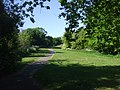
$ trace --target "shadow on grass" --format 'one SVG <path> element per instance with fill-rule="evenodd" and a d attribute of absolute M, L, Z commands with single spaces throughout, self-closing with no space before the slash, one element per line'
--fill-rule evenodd
<path fill-rule="evenodd" d="M 50 54 L 50 51 L 46 49 L 39 49 L 35 51 L 30 53 L 31 54 L 27 55 L 24 57 L 22 58 L 27 58 L 27 60 L 23 60 L 23 62 L 19 61 L 21 62 L 18 62 L 18 65 L 17 65 L 15 70 L 18 71 L 20 69 L 21 69 L 30 63 L 31 63 L 39 59 L 39 57 L 44 57 L 48 55 L 49 52 Z"/>
<path fill-rule="evenodd" d="M 99 67 L 93 66 L 83 66 L 79 64 L 73 64 L 64 66 L 55 64 L 48 64 L 44 66 L 43 67 L 43 68 L 38 71 L 34 76 L 39 82 L 40 80 L 40 84 L 42 84 L 45 90 L 95 90 L 96 87 L 97 89 L 98 90 L 119 90 L 120 88 L 120 66 L 103 66 Z"/>
<path fill-rule="evenodd" d="M 49 63 L 54 64 L 52 63 L 56 64 L 55 63 L 59 65 L 62 65 L 62 63 L 68 61 L 66 60 L 49 60 Z"/>
<path fill-rule="evenodd" d="M 40 49 L 36 51 L 31 53 L 27 56 L 25 57 L 44 57 L 49 53 L 51 52 L 48 50 L 44 50 Z"/>

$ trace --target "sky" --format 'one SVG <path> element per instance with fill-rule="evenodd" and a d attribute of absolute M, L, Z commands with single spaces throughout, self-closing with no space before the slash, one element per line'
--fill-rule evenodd
<path fill-rule="evenodd" d="M 29 19 L 25 19 L 24 21 L 25 23 L 23 27 L 21 28 L 24 29 L 31 28 L 40 27 L 44 28 L 47 32 L 47 35 L 54 37 L 59 37 L 63 36 L 65 29 L 65 20 L 63 18 L 59 19 L 58 17 L 61 12 L 59 9 L 60 8 L 60 4 L 59 4 L 58 0 L 52 0 L 48 3 L 46 3 L 44 4 L 50 6 L 50 10 L 44 9 L 40 9 L 38 6 L 34 11 L 34 13 L 35 17 L 34 15 L 35 21 L 35 23 L 32 23 Z"/>

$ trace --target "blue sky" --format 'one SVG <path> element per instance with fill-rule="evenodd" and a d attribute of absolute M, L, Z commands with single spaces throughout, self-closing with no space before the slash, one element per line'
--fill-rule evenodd
<path fill-rule="evenodd" d="M 45 5 L 49 5 L 50 6 L 50 10 L 42 9 L 41 10 L 38 6 L 34 11 L 35 19 L 36 22 L 34 23 L 30 22 L 30 21 L 29 19 L 25 19 L 25 23 L 23 27 L 21 28 L 24 29 L 29 28 L 40 27 L 44 28 L 48 33 L 47 35 L 49 35 L 53 37 L 58 37 L 63 36 L 65 29 L 65 20 L 63 18 L 59 19 L 58 17 L 61 11 L 59 10 L 60 6 L 59 2 L 57 1 L 59 0 L 51 0 L 51 2 L 49 3 L 45 3 Z"/>

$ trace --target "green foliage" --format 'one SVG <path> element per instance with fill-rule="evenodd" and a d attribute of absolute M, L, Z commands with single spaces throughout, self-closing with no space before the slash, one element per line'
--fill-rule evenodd
<path fill-rule="evenodd" d="M 64 49 L 69 48 L 71 47 L 72 35 L 72 31 L 68 30 L 67 29 L 62 38 L 63 46 L 62 48 Z"/>
<path fill-rule="evenodd" d="M 68 24 L 68 28 L 69 30 L 73 30 L 77 28 L 75 27 L 79 27 L 79 22 L 80 20 L 84 24 L 86 32 L 87 40 L 88 40 L 88 44 L 94 49 L 98 50 L 100 52 L 110 54 L 115 54 L 113 55 L 120 53 L 120 41 L 119 37 L 120 19 L 119 20 L 120 14 L 120 2 L 117 0 L 82 0 L 69 0 L 71 1 L 67 1 L 63 3 L 62 4 L 63 0 L 61 3 L 62 8 L 61 9 L 65 11 L 63 12 L 62 12 L 60 16 L 62 16 L 66 19 Z"/>
<path fill-rule="evenodd" d="M 0 0 L 0 75 L 4 73 L 6 73 L 14 70 L 15 67 L 20 59 L 21 59 L 19 55 L 18 44 L 19 43 L 18 38 L 18 34 L 19 32 L 18 27 L 23 26 L 24 23 L 22 21 L 25 17 L 29 17 L 32 22 L 34 23 L 33 12 L 33 11 L 36 6 L 40 6 L 41 8 L 45 8 L 50 9 L 49 6 L 44 6 L 44 2 L 47 1 L 51 1 L 49 0 L 18 0 L 19 1 L 13 0 Z M 27 39 L 31 38 L 25 34 L 23 35 L 24 36 L 20 35 L 20 45 L 23 45 L 25 47 L 29 46 L 29 41 Z M 25 38 L 25 40 L 22 39 Z M 26 43 L 27 46 L 25 46 Z M 24 42 L 25 44 L 23 44 Z"/>
<path fill-rule="evenodd" d="M 0 75 L 5 73 L 13 71 L 15 67 L 16 66 L 18 61 L 20 61 L 21 58 L 20 57 L 18 53 L 18 37 L 17 33 L 20 31 L 17 29 L 16 22 L 13 21 L 15 20 L 11 17 L 9 15 L 5 10 L 5 8 L 4 4 L 0 1 Z"/>
<path fill-rule="evenodd" d="M 53 37 L 49 36 L 46 36 L 45 39 L 45 47 L 52 47 L 53 45 Z"/>
<path fill-rule="evenodd" d="M 30 35 L 25 31 L 23 31 L 19 33 L 19 49 L 21 53 L 21 56 L 24 56 L 29 53 L 28 50 L 31 45 L 32 37 L 30 37 Z"/>
<path fill-rule="evenodd" d="M 87 46 L 85 45 L 86 41 L 86 31 L 84 29 L 80 28 L 81 29 L 77 29 L 79 30 L 75 32 L 76 36 L 75 40 L 72 45 L 71 48 L 74 49 L 83 49 Z"/>
<path fill-rule="evenodd" d="M 53 45 L 56 46 L 62 44 L 62 42 L 61 37 L 56 37 L 58 38 L 53 38 Z"/>
<path fill-rule="evenodd" d="M 86 46 L 86 31 L 82 28 L 81 28 L 76 31 L 71 32 L 71 31 L 68 32 L 66 31 L 63 37 L 63 49 L 69 48 L 74 49 L 84 49 Z M 69 35 L 69 36 L 68 37 L 68 35 Z"/>
<path fill-rule="evenodd" d="M 87 26 L 88 28 L 87 32 L 88 31 L 89 33 L 87 34 L 90 36 L 92 36 L 93 43 L 91 44 L 94 44 L 94 48 L 99 51 L 104 53 L 115 54 L 119 53 L 120 51 L 120 47 L 119 26 L 118 27 L 119 23 L 118 22 L 120 21 L 118 13 L 119 13 L 119 2 L 115 0 L 110 0 L 112 1 L 104 1 L 102 2 L 96 1 L 97 5 L 96 4 L 94 8 L 93 7 L 94 12 L 93 13 L 97 14 L 95 15 L 91 15 L 93 19 L 94 20 L 88 19 L 89 22 Z M 96 7 L 99 7 L 100 9 L 96 11 L 97 8 L 95 8 Z M 91 35 L 88 34 L 93 33 L 92 35 Z M 89 25 L 91 26 L 93 27 L 89 27 Z M 87 14 L 90 15 L 90 13 Z M 87 16 L 88 18 L 90 17 L 88 16 Z"/>
<path fill-rule="evenodd" d="M 50 9 L 50 7 L 43 4 L 46 2 L 50 2 L 50 0 L 4 0 L 0 1 L 1 2 L 5 5 L 5 6 L 4 10 L 5 8 L 5 10 L 9 15 L 10 16 L 14 19 L 14 22 L 16 22 L 18 27 L 19 27 L 23 26 L 24 22 L 21 21 L 24 20 L 25 17 L 30 19 L 32 23 L 33 22 L 34 24 L 35 21 L 33 17 L 34 17 L 34 13 L 33 15 L 34 11 L 34 7 L 35 9 L 38 5 L 41 9 L 42 8 Z"/>
<path fill-rule="evenodd" d="M 60 0 L 61 6 L 63 7 L 59 8 L 63 11 L 59 16 L 59 17 L 63 16 L 67 22 L 66 24 L 68 25 L 68 29 L 71 30 L 75 30 L 78 26 L 79 28 L 79 21 L 78 23 L 79 20 L 83 21 L 84 19 L 86 5 L 83 3 L 87 3 L 91 1 L 87 0 L 71 0 L 69 1 L 65 0 L 67 1 Z"/>
<path fill-rule="evenodd" d="M 35 28 L 30 28 L 26 29 L 19 33 L 19 49 L 22 55 L 23 56 L 27 54 L 29 54 L 29 52 L 34 52 L 35 51 L 40 47 L 52 47 L 53 45 L 53 38 L 50 36 L 46 36 L 47 32 L 48 31 L 46 31 L 42 28 L 37 27 Z"/>
<path fill-rule="evenodd" d="M 35 28 L 29 28 L 24 31 L 29 34 L 32 39 L 31 41 L 31 45 L 44 46 L 45 42 L 45 37 L 47 33 L 47 31 L 46 31 L 42 28 L 37 27 Z"/>

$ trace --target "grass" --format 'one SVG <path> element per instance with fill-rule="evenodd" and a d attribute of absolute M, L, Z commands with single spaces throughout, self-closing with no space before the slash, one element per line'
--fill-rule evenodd
<path fill-rule="evenodd" d="M 23 58 L 22 59 L 21 63 L 20 61 L 17 67 L 17 69 L 23 68 L 24 66 L 30 63 L 40 60 L 40 57 L 42 57 L 46 56 L 49 52 L 50 51 L 46 49 L 48 48 L 40 48 L 39 50 L 33 53 L 29 53 L 31 54 Z"/>
<path fill-rule="evenodd" d="M 16 64 L 16 68 L 15 66 L 14 68 L 9 70 L 9 71 L 0 72 L 0 78 L 7 76 L 16 72 L 23 68 L 30 63 L 40 60 L 40 58 L 45 56 L 49 54 L 47 53 L 51 52 L 46 48 L 40 48 L 39 50 L 35 51 L 32 53 L 31 53 L 27 56 L 21 59 L 23 60 L 19 61 L 17 65 Z"/>
<path fill-rule="evenodd" d="M 40 70 L 38 70 L 34 76 L 34 77 L 40 84 L 43 88 L 43 90 L 120 90 L 120 57 L 118 54 L 117 56 L 107 55 L 101 54 L 97 52 L 93 51 L 89 51 L 81 50 L 82 51 L 76 50 L 69 50 L 53 49 L 57 52 L 56 53 L 51 60 L 49 60 L 48 64 L 44 65 Z"/>

